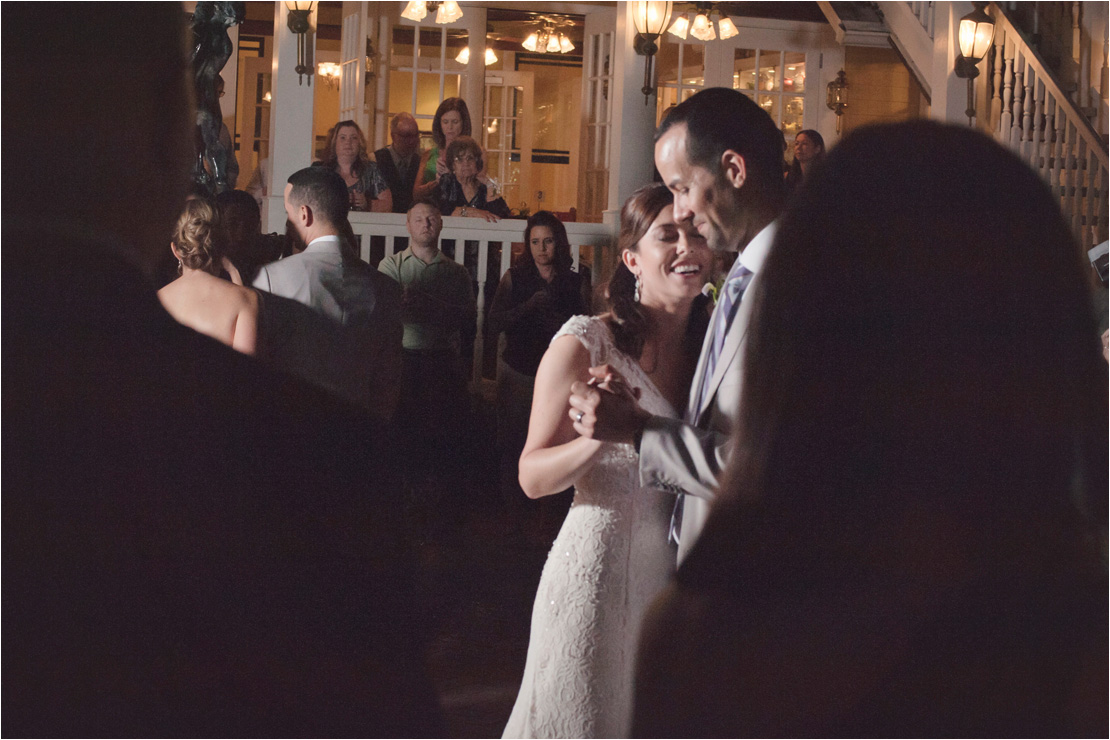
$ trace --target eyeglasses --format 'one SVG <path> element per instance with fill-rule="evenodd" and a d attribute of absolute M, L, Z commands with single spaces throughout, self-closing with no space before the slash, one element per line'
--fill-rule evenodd
<path fill-rule="evenodd" d="M 474 155 L 468 154 L 455 156 L 454 161 L 457 163 L 463 163 L 467 162 L 474 163 L 478 160 Z"/>

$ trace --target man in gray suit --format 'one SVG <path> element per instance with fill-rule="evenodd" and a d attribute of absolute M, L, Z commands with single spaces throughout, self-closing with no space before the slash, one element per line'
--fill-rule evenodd
<path fill-rule="evenodd" d="M 289 229 L 307 246 L 297 254 L 261 267 L 252 285 L 271 294 L 263 302 L 263 359 L 321 385 L 339 396 L 361 404 L 382 421 L 389 421 L 396 407 L 401 369 L 401 325 L 400 292 L 397 286 L 355 256 L 348 219 L 349 199 L 345 183 L 335 172 L 323 167 L 309 167 L 291 174 L 283 194 Z M 308 307 L 315 315 L 290 304 L 290 300 Z"/>
<path fill-rule="evenodd" d="M 714 250 L 740 253 L 721 289 L 692 385 L 684 420 L 649 415 L 634 402 L 635 393 L 608 365 L 590 369 L 598 385 L 573 384 L 569 413 L 579 434 L 606 440 L 635 443 L 640 454 L 640 475 L 643 483 L 678 495 L 672 534 L 678 539 L 680 563 L 701 531 L 730 449 L 729 438 L 739 416 L 744 346 L 752 303 L 748 298 L 774 237 L 774 222 L 784 201 L 781 134 L 770 117 L 748 97 L 730 89 L 712 88 L 700 92 L 676 107 L 665 117 L 656 134 L 655 161 L 664 183 L 674 194 L 675 221 L 690 221 Z"/>

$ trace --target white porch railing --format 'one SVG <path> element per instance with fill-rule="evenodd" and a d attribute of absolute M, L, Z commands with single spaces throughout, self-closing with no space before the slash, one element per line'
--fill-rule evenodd
<path fill-rule="evenodd" d="M 475 218 L 445 217 L 440 242 L 454 241 L 454 250 L 445 250 L 457 262 L 467 267 L 477 284 L 476 295 L 478 313 L 474 355 L 474 384 L 478 383 L 483 376 L 486 344 L 484 334 L 485 307 L 502 276 L 510 268 L 513 243 L 522 243 L 526 221 L 521 219 L 504 219 L 494 224 Z M 606 265 L 614 261 L 613 248 L 615 237 L 605 224 L 566 222 L 575 270 L 589 269 L 591 281 L 596 282 L 601 275 L 607 274 Z M 360 244 L 360 256 L 368 262 L 377 257 L 373 237 L 383 237 L 385 257 L 402 250 L 397 238 L 408 237 L 405 214 L 385 214 L 354 212 L 348 217 Z"/>
<path fill-rule="evenodd" d="M 1035 49 L 1027 45 L 1023 36 L 993 2 L 988 11 L 996 23 L 996 33 L 985 85 L 990 107 L 989 128 L 992 135 L 1028 162 L 1048 183 L 1059 199 L 1064 213 L 1085 250 L 1107 239 L 1108 155 L 1101 140 L 1087 119 L 1058 85 Z"/>

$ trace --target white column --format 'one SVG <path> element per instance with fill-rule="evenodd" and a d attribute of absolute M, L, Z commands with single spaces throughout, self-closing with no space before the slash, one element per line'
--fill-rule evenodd
<path fill-rule="evenodd" d="M 270 127 L 269 137 L 270 181 L 268 188 L 269 196 L 263 202 L 263 230 L 267 232 L 283 232 L 286 218 L 283 206 L 284 188 L 289 176 L 294 172 L 311 164 L 313 155 L 313 87 L 317 82 L 314 75 L 306 75 L 300 85 L 296 74 L 298 37 L 288 29 L 286 4 L 280 1 L 275 2 L 275 34 L 272 67 Z M 314 40 L 310 30 L 306 64 L 312 64 Z M 315 6 L 309 23 L 314 29 L 316 24 Z"/>
<path fill-rule="evenodd" d="M 464 7 L 464 17 L 455 23 L 467 30 L 470 53 L 467 69 L 462 81 L 460 95 L 466 102 L 471 118 L 474 138 L 480 141 L 479 129 L 483 125 L 484 111 L 485 75 L 485 61 L 487 8 L 468 5 Z"/>
<path fill-rule="evenodd" d="M 653 168 L 656 97 L 653 91 L 646 104 L 642 90 L 646 57 L 636 54 L 632 48 L 636 32 L 632 17 L 632 3 L 622 2 L 617 7 L 612 91 L 618 96 L 614 101 L 611 145 L 608 207 L 605 218 L 608 224 L 612 219 L 611 214 L 618 218 L 620 208 L 635 190 L 651 181 Z"/>

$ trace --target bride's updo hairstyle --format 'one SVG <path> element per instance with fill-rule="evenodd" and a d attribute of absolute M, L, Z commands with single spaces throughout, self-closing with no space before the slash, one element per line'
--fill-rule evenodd
<path fill-rule="evenodd" d="M 220 252 L 217 239 L 218 223 L 218 213 L 214 205 L 204 199 L 198 198 L 186 202 L 185 208 L 177 221 L 173 236 L 173 241 L 183 265 L 188 268 L 218 274 L 220 265 Z"/>
<path fill-rule="evenodd" d="M 617 348 L 626 354 L 639 359 L 650 327 L 650 318 L 641 305 L 634 297 L 636 278 L 621 259 L 605 291 L 611 315 L 611 326 Z M 673 207 L 673 195 L 664 185 L 656 183 L 639 189 L 625 203 L 621 212 L 621 226 L 618 238 L 618 255 L 626 249 L 637 253 L 639 243 L 663 209 Z M 696 357 L 700 353 L 702 341 L 708 325 L 707 297 L 699 296 L 694 303 L 687 328 L 685 349 Z"/>

